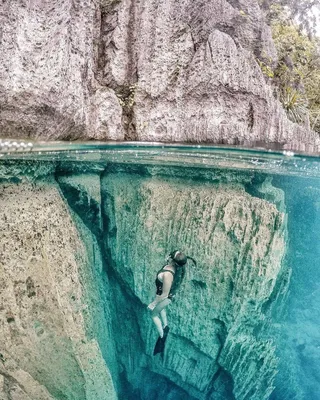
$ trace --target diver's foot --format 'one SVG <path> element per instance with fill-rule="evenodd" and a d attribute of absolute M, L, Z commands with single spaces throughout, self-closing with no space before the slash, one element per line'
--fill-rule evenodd
<path fill-rule="evenodd" d="M 162 357 L 164 351 L 166 339 L 169 332 L 169 327 L 167 326 L 166 325 L 163 329 L 163 337 L 159 337 L 157 341 L 154 349 L 154 353 L 153 354 L 155 355 L 159 353 L 162 353 Z"/>
<path fill-rule="evenodd" d="M 163 339 L 165 340 L 169 332 L 169 326 L 165 326 L 163 329 Z"/>
<path fill-rule="evenodd" d="M 163 336 L 161 339 L 160 335 L 156 343 L 154 350 L 153 355 L 155 355 L 159 353 L 162 353 L 164 351 L 164 347 L 165 341 Z"/>

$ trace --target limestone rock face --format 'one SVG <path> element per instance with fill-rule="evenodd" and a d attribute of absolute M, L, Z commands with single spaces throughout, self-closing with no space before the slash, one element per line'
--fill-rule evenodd
<path fill-rule="evenodd" d="M 105 62 L 104 79 L 105 84 L 115 87 L 129 83 L 136 84 L 135 90 L 134 121 L 136 138 L 140 140 L 160 140 L 209 141 L 243 139 L 255 139 L 261 135 L 260 129 L 264 129 L 264 137 L 275 135 L 273 122 L 269 117 L 273 115 L 271 95 L 252 53 L 262 53 L 274 59 L 275 53 L 270 34 L 265 24 L 257 3 L 247 1 L 230 3 L 224 0 L 213 2 L 199 0 L 191 2 L 186 0 L 161 2 L 153 1 L 133 2 L 126 0 L 107 7 L 107 14 L 113 7 L 115 15 L 109 23 L 106 47 L 109 51 Z M 134 29 L 130 36 L 123 35 L 127 25 Z M 127 70 L 129 74 L 119 74 L 119 70 Z M 264 38 L 261 44 L 260 37 Z"/>
<path fill-rule="evenodd" d="M 279 103 L 275 101 L 256 60 L 256 56 L 275 60 L 276 56 L 269 29 L 265 22 L 257 0 L 216 1 L 194 0 L 165 1 L 149 0 L 101 0 L 97 2 L 92 0 L 41 2 L 19 1 L 4 3 L 0 14 L 2 30 L 0 73 L 0 92 L 1 96 L 0 127 L 2 135 L 10 137 L 30 137 L 46 139 L 130 139 L 150 141 L 175 141 L 233 143 L 258 140 L 287 143 L 287 147 L 318 150 L 320 141 L 313 133 L 309 133 L 288 121 Z"/>
<path fill-rule="evenodd" d="M 1 46 L 0 81 L 1 108 L 0 121 L 1 135 L 6 137 L 28 137 L 43 139 L 75 139 L 79 138 L 112 139 L 124 139 L 121 124 L 121 107 L 113 91 L 99 85 L 94 78 L 96 58 L 96 41 L 99 36 L 100 26 L 100 18 L 95 1 L 79 1 L 75 2 L 62 0 L 33 2 L 21 1 L 3 3 L 0 13 L 2 36 Z"/>
<path fill-rule="evenodd" d="M 0 398 L 4 400 L 29 400 L 70 399 L 79 400 L 116 399 L 113 383 L 101 353 L 102 349 L 95 338 L 89 336 L 84 318 L 89 303 L 83 292 L 81 266 L 88 266 L 87 261 L 89 257 L 57 189 L 54 184 L 26 184 L 21 185 L 1 184 L 0 207 L 0 255 Z M 104 318 L 101 312 L 99 325 Z M 90 282 L 86 273 L 86 283 Z M 104 340 L 108 341 L 107 332 Z"/>
<path fill-rule="evenodd" d="M 282 260 L 284 255 L 286 232 L 284 214 L 278 211 L 275 206 L 263 200 L 250 196 L 239 183 L 219 184 L 215 185 L 170 179 L 116 173 L 106 175 L 102 182 L 104 212 L 108 217 L 108 234 L 105 241 L 122 287 L 146 307 L 155 295 L 154 281 L 156 272 L 164 263 L 163 256 L 176 248 L 181 248 L 197 260 L 197 268 L 189 264 L 186 281 L 169 311 L 169 323 L 171 328 L 166 345 L 166 355 L 163 362 L 152 357 L 153 348 L 156 338 L 155 329 L 146 310 L 138 314 L 143 351 L 148 357 L 136 357 L 124 339 L 122 346 L 125 354 L 130 353 L 135 360 L 133 368 L 126 364 L 127 379 L 133 385 L 137 384 L 139 368 L 163 375 L 187 392 L 193 399 L 215 399 L 221 397 L 227 399 L 268 399 L 273 389 L 273 381 L 277 371 L 277 361 L 274 344 L 269 333 L 271 298 L 275 293 L 287 291 L 287 280 L 283 278 Z M 279 280 L 284 287 L 279 290 Z M 124 357 L 119 353 L 120 361 Z"/>

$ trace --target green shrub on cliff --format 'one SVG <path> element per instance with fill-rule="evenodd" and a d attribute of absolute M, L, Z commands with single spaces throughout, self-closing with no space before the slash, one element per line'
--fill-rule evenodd
<path fill-rule="evenodd" d="M 307 11 L 320 4 L 320 0 L 282 0 L 270 1 L 266 0 L 261 2 L 266 11 L 272 30 L 274 42 L 278 53 L 278 61 L 276 65 L 268 65 L 268 72 L 267 76 L 272 78 L 272 82 L 275 87 L 275 93 L 281 102 L 289 117 L 292 121 L 303 124 L 320 133 L 320 42 L 319 37 L 315 36 L 316 23 L 314 17 L 311 13 L 307 14 Z M 259 64 L 264 74 L 267 67 L 266 63 L 260 60 Z"/>
<path fill-rule="evenodd" d="M 290 118 L 295 122 L 310 122 L 310 127 L 320 132 L 320 119 L 318 117 L 320 113 L 320 63 L 319 40 L 311 37 L 299 29 L 297 25 L 291 22 L 285 24 L 280 21 L 276 21 L 272 23 L 273 35 L 279 58 L 278 63 L 274 71 L 274 81 L 278 90 L 280 99 Z"/>

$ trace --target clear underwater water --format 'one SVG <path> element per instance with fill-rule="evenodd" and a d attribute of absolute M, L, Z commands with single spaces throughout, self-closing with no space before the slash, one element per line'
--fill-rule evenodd
<path fill-rule="evenodd" d="M 143 277 L 128 272 L 128 280 L 138 286 L 133 287 L 120 282 L 124 275 L 117 276 L 117 268 L 124 268 L 114 249 L 114 231 L 100 232 L 95 224 L 100 205 L 93 202 L 84 210 L 74 186 L 59 181 L 60 177 L 87 176 L 89 180 L 94 175 L 102 179 L 101 202 L 109 202 L 107 206 L 101 205 L 107 226 L 112 194 L 108 192 L 109 200 L 103 192 L 108 184 L 107 175 L 113 175 L 114 193 L 136 196 L 141 193 L 135 189 L 145 179 L 151 189 L 156 185 L 171 182 L 184 189 L 196 183 L 195 191 L 223 183 L 224 188 L 242 187 L 246 195 L 261 199 L 276 206 L 284 215 L 286 233 L 282 262 L 285 273 L 278 276 L 275 287 L 262 305 L 255 305 L 264 319 L 260 325 L 253 322 L 254 327 L 250 340 L 271 343 L 275 350 L 275 359 L 274 375 L 269 382 L 271 388 L 264 390 L 270 400 L 289 400 L 297 399 L 320 400 L 320 158 L 294 153 L 221 147 L 145 144 L 57 144 L 36 145 L 31 152 L 0 154 L 0 186 L 10 183 L 25 185 L 24 175 L 36 185 L 49 179 L 58 182 L 65 198 L 73 212 L 83 218 L 87 228 L 103 241 L 103 237 L 110 236 L 104 255 L 107 259 L 103 263 L 109 284 L 114 285 L 113 303 L 110 307 L 112 320 L 108 320 L 116 337 L 112 346 L 105 343 L 103 331 L 98 326 L 94 333 L 115 384 L 119 399 L 260 399 L 254 388 L 259 384 L 251 381 L 245 374 L 253 368 L 258 370 L 251 375 L 259 378 L 259 370 L 267 369 L 268 365 L 255 359 L 248 360 L 241 352 L 233 354 L 236 360 L 243 356 L 247 364 L 245 368 L 239 367 L 232 369 L 228 360 L 233 351 L 231 346 L 228 355 L 213 350 L 216 364 L 221 359 L 221 371 L 215 369 L 208 381 L 212 383 L 202 389 L 190 381 L 193 367 L 201 375 L 210 374 L 203 363 L 200 370 L 197 364 L 197 354 L 205 360 L 201 346 L 201 337 L 207 343 L 216 334 L 212 331 L 197 331 L 204 323 L 195 322 L 193 334 L 178 325 L 184 322 L 179 313 L 172 335 L 176 335 L 175 345 L 169 345 L 170 351 L 174 353 L 176 345 L 181 355 L 185 344 L 185 357 L 192 361 L 185 363 L 190 372 L 183 376 L 181 357 L 170 361 L 169 355 L 160 367 L 160 360 L 154 361 L 150 352 L 153 342 L 149 343 L 151 327 L 147 335 L 142 332 L 148 324 L 148 317 L 145 311 L 147 297 L 141 299 L 140 294 Z M 229 309 L 214 318 L 216 325 L 223 322 L 223 340 L 228 340 L 231 330 L 240 341 L 242 327 L 231 325 L 232 305 L 230 301 Z M 129 237 L 121 243 L 123 258 L 130 257 L 135 252 L 134 243 L 145 248 L 140 252 L 149 251 L 147 240 Z M 159 245 L 159 257 L 162 250 L 178 243 L 163 230 L 163 239 Z M 201 311 L 189 304 L 188 308 L 179 312 L 191 314 L 193 322 L 202 316 Z M 123 228 L 122 238 L 130 233 L 141 234 L 141 228 Z M 138 332 L 141 337 L 128 353 L 127 347 Z M 54 389 L 50 389 L 54 398 L 76 398 L 64 393 L 55 394 Z M 245 393 L 241 387 L 241 378 L 252 388 Z M 150 208 L 146 217 L 153 221 L 152 201 L 150 196 Z M 119 220 L 118 233 L 122 214 L 116 210 L 112 218 Z M 134 207 L 133 199 L 127 198 L 127 209 Z M 192 213 L 201 219 L 201 210 L 193 209 Z M 131 270 L 139 268 L 132 260 Z M 113 367 L 114 359 L 119 361 L 119 366 Z M 212 307 L 207 302 L 208 316 Z M 122 186 L 116 187 L 118 176 Z M 122 175 L 133 176 L 125 181 Z M 262 190 L 265 181 L 269 187 Z M 210 353 L 205 353 L 211 363 Z M 195 344 L 191 346 L 193 335 Z M 108 263 L 113 264 L 109 271 Z M 252 283 L 258 286 L 260 281 Z M 246 294 L 243 301 L 248 301 Z"/>

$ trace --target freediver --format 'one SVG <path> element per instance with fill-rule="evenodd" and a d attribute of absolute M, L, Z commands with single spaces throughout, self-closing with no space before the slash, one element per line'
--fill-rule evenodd
<path fill-rule="evenodd" d="M 159 337 L 156 343 L 153 354 L 155 355 L 163 352 L 165 343 L 169 330 L 168 321 L 167 319 L 166 308 L 171 302 L 176 292 L 182 284 L 186 271 L 187 260 L 191 259 L 196 266 L 195 260 L 191 257 L 187 256 L 182 252 L 178 250 L 175 250 L 169 254 L 166 264 L 157 272 L 155 281 L 156 287 L 156 296 L 153 302 L 148 305 L 148 309 L 151 310 L 151 316 L 159 334 Z"/>

